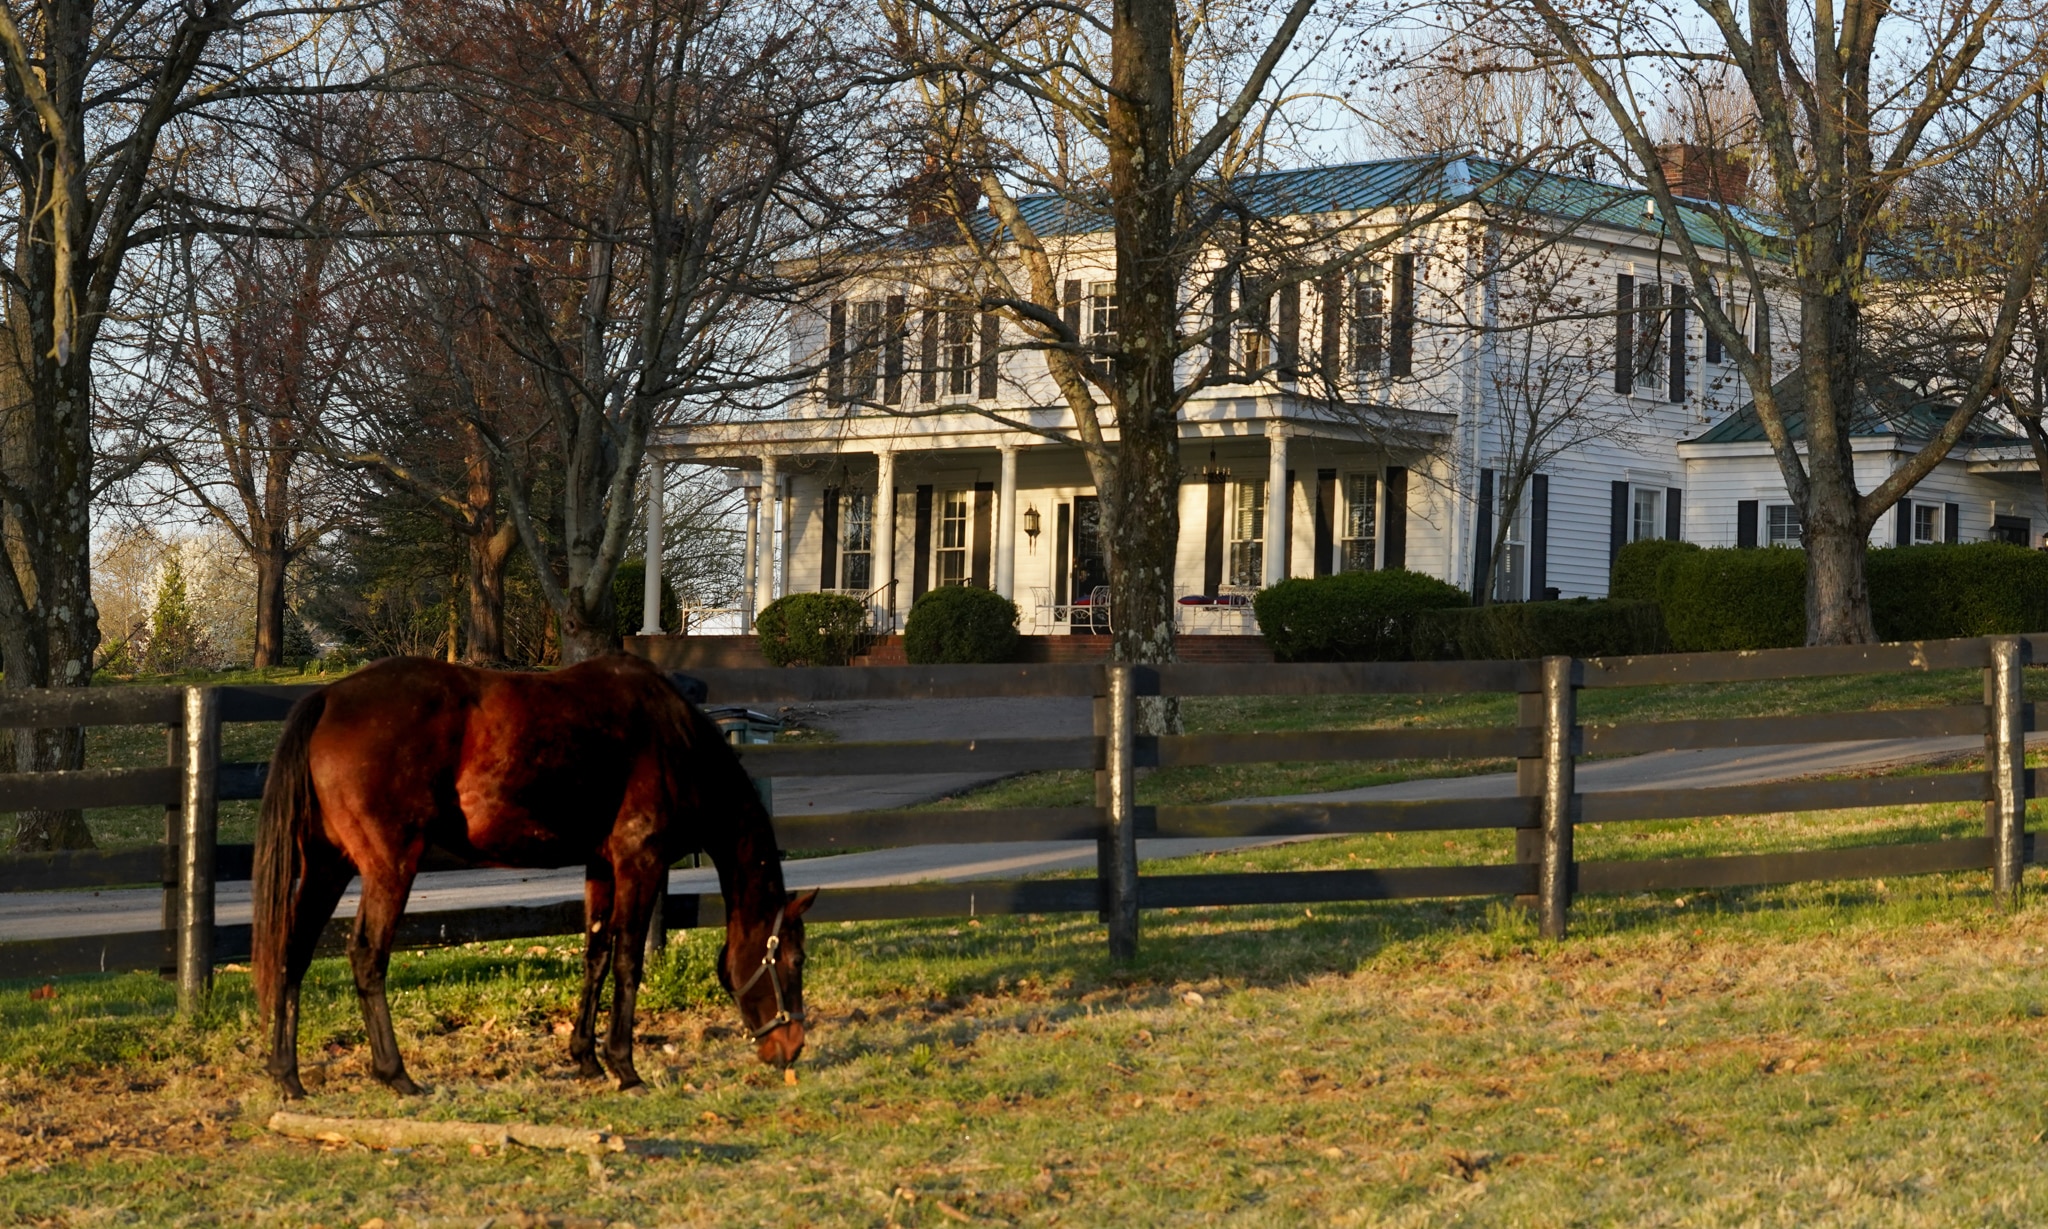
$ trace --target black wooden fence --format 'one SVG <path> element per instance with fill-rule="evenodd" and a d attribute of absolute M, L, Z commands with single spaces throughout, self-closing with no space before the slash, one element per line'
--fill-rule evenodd
<path fill-rule="evenodd" d="M 1574 894 L 1778 884 L 1990 868 L 2000 897 L 2016 894 L 2023 864 L 2047 856 L 2024 831 L 2025 800 L 2048 788 L 2048 771 L 2024 768 L 2024 735 L 2034 724 L 2021 679 L 2035 642 L 2013 638 L 1589 660 L 1301 665 L 1067 665 L 698 670 L 721 705 L 965 697 L 1093 696 L 1094 733 L 1084 736 L 743 747 L 744 762 L 757 777 L 798 777 L 1094 769 L 1094 806 L 778 817 L 777 836 L 784 848 L 822 849 L 1027 840 L 1097 840 L 1099 873 L 1092 879 L 1055 878 L 830 890 L 810 914 L 820 920 L 1098 912 L 1116 956 L 1135 952 L 1139 908 L 1511 895 L 1534 903 L 1546 934 L 1563 935 Z M 248 927 L 214 925 L 213 883 L 249 877 L 251 847 L 214 844 L 218 800 L 260 797 L 265 764 L 219 762 L 222 723 L 279 720 L 307 687 L 134 688 L 0 695 L 0 728 L 152 724 L 168 730 L 164 767 L 0 776 L 0 809 L 164 805 L 166 842 L 157 848 L 0 858 L 0 892 L 162 883 L 163 927 L 141 932 L 0 943 L 0 979 L 119 969 L 175 970 L 185 1008 L 201 1002 L 214 964 L 247 956 Z M 1574 824 L 1966 801 L 1985 803 L 1984 837 L 1753 855 L 1580 862 L 1571 855 Z M 1138 767 L 1261 762 L 1509 757 L 1518 763 L 1519 795 L 1479 800 L 1138 807 L 1133 796 Z M 1573 766 L 1586 754 L 1981 734 L 1987 763 L 1979 770 L 1736 786 L 1578 793 Z M 1956 670 L 1983 671 L 1984 703 L 1938 708 L 1591 725 L 1577 720 L 1580 689 Z M 1497 693 L 1520 693 L 1517 724 L 1466 729 L 1414 728 L 1150 737 L 1135 732 L 1138 697 Z M 1516 861 L 1499 865 L 1139 876 L 1136 838 L 1314 835 L 1492 828 L 1517 830 Z M 398 941 L 416 946 L 581 932 L 581 902 L 409 914 Z M 670 894 L 664 914 L 669 928 L 722 924 L 722 903 L 716 895 Z"/>

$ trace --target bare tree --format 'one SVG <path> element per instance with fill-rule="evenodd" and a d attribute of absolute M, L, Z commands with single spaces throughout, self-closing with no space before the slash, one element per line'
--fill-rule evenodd
<path fill-rule="evenodd" d="M 88 0 L 43 0 L 0 4 L 0 194 L 8 202 L 0 226 L 0 296 L 4 296 L 4 342 L 0 349 L 0 499 L 5 509 L 6 559 L 0 569 L 0 646 L 7 688 L 86 685 L 100 632 L 89 590 L 92 503 L 96 483 L 92 407 L 95 360 L 133 253 L 188 226 L 174 180 L 186 145 L 205 140 L 204 116 L 267 90 L 307 88 L 300 72 L 307 58 L 331 54 L 344 34 L 320 20 L 327 6 L 247 0 L 142 0 L 108 11 Z M 20 812 L 16 848 L 37 849 L 90 844 L 90 835 L 77 812 Z M 16 766 L 25 770 L 79 767 L 84 749 L 79 730 L 31 732 L 17 739 Z"/>
<path fill-rule="evenodd" d="M 1916 179 L 1992 139 L 2043 90 L 2045 12 L 2037 0 L 1939 1 L 1913 9 L 1866 5 L 1804 7 L 1777 0 L 1734 6 L 1719 0 L 1667 0 L 1597 11 L 1565 0 L 1518 0 L 1512 9 L 1531 23 L 1519 47 L 1538 63 L 1576 70 L 1599 101 L 1614 134 L 1613 160 L 1636 175 L 1666 218 L 1679 217 L 1678 186 L 1663 175 L 1653 133 L 1661 115 L 1680 112 L 1705 122 L 1704 143 L 1711 151 L 1750 141 L 1763 155 L 1775 218 L 1765 225 L 1739 207 L 1688 203 L 1710 213 L 1741 269 L 1730 277 L 1684 226 L 1670 231 L 1696 287 L 1743 283 L 1749 303 L 1797 300 L 1795 396 L 1805 436 L 1796 440 L 1780 390 L 1775 327 L 1767 313 L 1752 332 L 1739 326 L 1723 293 L 1696 295 L 1697 310 L 1744 377 L 1791 497 L 1801 509 L 1808 563 L 1808 637 L 1815 644 L 1868 642 L 1875 637 L 1863 567 L 1868 537 L 1878 518 L 1943 460 L 1989 402 L 2036 279 L 2048 227 L 2048 201 L 2033 193 L 2000 226 L 1996 310 L 1968 376 L 1956 386 L 1952 412 L 1931 439 L 1867 492 L 1858 489 L 1850 446 L 1852 414 L 1864 382 L 1885 377 L 1864 317 L 1881 274 L 1872 264 Z M 1715 115 L 1754 116 L 1754 135 L 1713 131 Z M 1706 95 L 1724 89 L 1732 76 L 1749 105 L 1718 109 Z"/>

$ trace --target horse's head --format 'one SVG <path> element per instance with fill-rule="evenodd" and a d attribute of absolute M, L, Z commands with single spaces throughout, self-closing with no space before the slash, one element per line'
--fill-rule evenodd
<path fill-rule="evenodd" d="M 795 1062 L 805 1042 L 802 981 L 804 960 L 804 931 L 802 915 L 816 899 L 816 890 L 791 898 L 762 918 L 734 920 L 716 966 L 720 982 L 733 997 L 756 1042 L 760 1061 L 787 1067 Z"/>

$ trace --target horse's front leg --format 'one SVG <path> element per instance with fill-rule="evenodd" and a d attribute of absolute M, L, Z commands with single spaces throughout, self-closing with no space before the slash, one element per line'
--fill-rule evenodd
<path fill-rule="evenodd" d="M 642 1085 L 633 1060 L 633 1036 L 638 988 L 642 977 L 645 942 L 655 908 L 662 907 L 667 883 L 666 867 L 649 854 L 647 866 L 619 867 L 612 917 L 615 928 L 612 945 L 614 995 L 604 1055 L 622 1092 Z"/>
<path fill-rule="evenodd" d="M 423 1090 L 407 1075 L 397 1045 L 386 996 L 386 977 L 396 926 L 410 891 L 412 874 L 410 868 L 363 874 L 361 900 L 348 951 L 372 1051 L 372 1074 L 401 1095 L 417 1095 Z"/>
<path fill-rule="evenodd" d="M 590 1079 L 602 1078 L 605 1072 L 596 1055 L 595 1028 L 599 1000 L 611 955 L 615 889 L 610 866 L 594 863 L 587 869 L 586 886 L 585 964 L 578 1008 L 569 1046 L 570 1057 L 576 1062 L 579 1076 Z"/>

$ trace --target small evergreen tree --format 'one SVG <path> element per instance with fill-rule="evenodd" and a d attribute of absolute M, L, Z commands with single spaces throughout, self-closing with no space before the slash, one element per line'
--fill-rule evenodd
<path fill-rule="evenodd" d="M 149 643 L 144 659 L 145 669 L 155 673 L 169 673 L 188 668 L 195 663 L 201 651 L 200 634 L 190 602 L 179 552 L 168 552 L 152 611 Z"/>

